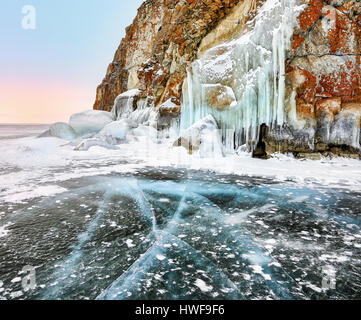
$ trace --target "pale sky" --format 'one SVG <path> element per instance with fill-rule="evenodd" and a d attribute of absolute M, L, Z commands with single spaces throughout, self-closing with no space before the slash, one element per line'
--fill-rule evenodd
<path fill-rule="evenodd" d="M 112 61 L 116 49 L 125 33 L 125 27 L 132 23 L 139 6 L 144 0 L 1 0 L 0 21 L 0 123 L 49 123 L 68 120 L 71 114 L 92 108 L 95 97 L 96 88 L 105 75 L 108 64 Z M 36 29 L 23 30 L 22 23 L 24 16 L 21 9 L 28 4 L 35 8 L 36 18 Z"/>

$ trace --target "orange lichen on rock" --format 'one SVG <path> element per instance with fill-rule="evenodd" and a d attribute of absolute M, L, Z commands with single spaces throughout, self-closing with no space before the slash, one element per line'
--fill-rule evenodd
<path fill-rule="evenodd" d="M 308 5 L 306 9 L 300 14 L 299 19 L 300 30 L 303 31 L 308 31 L 321 16 L 322 14 L 322 9 L 324 5 L 323 1 L 321 0 L 311 0 Z"/>

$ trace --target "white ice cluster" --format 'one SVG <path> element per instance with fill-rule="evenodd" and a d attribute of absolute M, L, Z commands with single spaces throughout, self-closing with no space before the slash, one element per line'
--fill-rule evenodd
<path fill-rule="evenodd" d="M 140 104 L 136 110 L 133 109 L 134 101 L 139 94 L 139 90 L 135 89 L 126 92 L 118 96 L 115 101 L 114 106 L 111 112 L 91 110 L 75 114 L 70 117 L 69 124 L 65 123 L 56 123 L 51 125 L 50 129 L 39 136 L 40 138 L 53 137 L 70 141 L 70 145 L 77 151 L 86 151 L 93 147 L 100 147 L 108 149 L 117 149 L 117 145 L 136 141 L 140 139 L 148 138 L 153 140 L 157 140 L 157 134 L 156 125 L 158 114 L 154 109 L 143 106 Z"/>

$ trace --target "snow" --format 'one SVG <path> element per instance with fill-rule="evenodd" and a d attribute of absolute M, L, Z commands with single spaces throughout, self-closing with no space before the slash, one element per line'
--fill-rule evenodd
<path fill-rule="evenodd" d="M 29 199 L 40 197 L 47 197 L 62 193 L 68 190 L 64 188 L 56 185 L 45 185 L 47 186 L 43 186 L 33 187 L 34 186 L 28 187 L 24 186 L 24 187 L 16 190 L 10 191 L 6 196 L 2 198 L 3 201 L 8 202 L 15 203 L 19 203 Z"/>
<path fill-rule="evenodd" d="M 171 99 L 169 99 L 163 103 L 160 107 L 163 108 L 161 107 L 168 108 L 178 108 L 179 106 L 174 103 L 173 103 Z"/>
<path fill-rule="evenodd" d="M 133 244 L 133 240 L 129 239 L 127 241 L 126 239 L 126 244 L 128 248 L 131 248 L 136 246 Z"/>
<path fill-rule="evenodd" d="M 152 139 L 156 138 L 158 133 L 156 129 L 152 127 L 143 125 L 141 125 L 136 128 L 132 129 L 129 133 L 128 138 L 132 139 L 130 137 L 130 136 L 137 137 L 148 137 Z"/>
<path fill-rule="evenodd" d="M 195 285 L 203 292 L 210 292 L 214 289 L 213 288 L 212 286 L 208 286 L 203 280 L 199 279 L 198 278 L 195 282 Z"/>
<path fill-rule="evenodd" d="M 139 95 L 140 91 L 141 90 L 134 88 L 136 89 L 129 90 L 119 95 L 118 97 L 125 98 L 129 98 Z"/>
<path fill-rule="evenodd" d="M 74 148 L 75 151 L 88 151 L 90 148 L 95 147 L 101 147 L 107 149 L 117 149 L 116 144 L 118 143 L 117 139 L 116 139 L 111 136 L 108 136 L 98 135 L 91 138 L 89 138 L 82 141 L 79 145 Z"/>
<path fill-rule="evenodd" d="M 17 166 L 20 170 L 10 172 L 4 171 L 0 173 L 1 188 L 0 193 L 0 200 L 17 202 L 41 196 L 49 196 L 66 191 L 63 187 L 56 185 L 62 181 L 88 176 L 105 175 L 117 173 L 131 173 L 147 167 L 159 168 L 163 167 L 186 168 L 190 170 L 203 170 L 223 174 L 232 174 L 241 176 L 270 178 L 275 181 L 292 183 L 309 186 L 315 185 L 322 186 L 330 186 L 348 190 L 361 191 L 361 161 L 352 159 L 338 158 L 332 159 L 324 158 L 320 161 L 300 160 L 290 156 L 277 154 L 269 160 L 253 159 L 249 153 L 229 154 L 224 157 L 202 157 L 198 152 L 191 155 L 183 148 L 173 148 L 175 138 L 171 138 L 160 143 L 148 137 L 139 137 L 131 143 L 125 143 L 117 145 L 117 149 L 107 149 L 97 146 L 93 146 L 87 151 L 74 151 L 74 146 L 67 144 L 62 140 L 54 138 L 45 138 L 41 139 L 31 138 L 19 139 L 0 145 L 0 167 Z M 241 213 L 228 223 L 238 223 L 244 218 Z M 296 200 L 301 202 L 305 199 L 300 197 Z"/>
<path fill-rule="evenodd" d="M 271 278 L 270 275 L 263 272 L 263 270 L 262 266 L 256 265 L 251 265 L 250 268 L 254 270 L 252 271 L 257 274 L 260 274 L 265 280 L 269 280 L 270 282 Z"/>
<path fill-rule="evenodd" d="M 37 168 L 43 166 L 56 166 L 64 164 L 64 160 L 57 152 L 60 146 L 64 144 L 64 140 L 52 137 L 41 138 L 43 139 L 33 138 L 29 138 L 17 139 L 13 141 L 5 142 L 1 143 L 0 148 L 0 162 L 6 163 L 10 165 L 29 168 Z"/>
<path fill-rule="evenodd" d="M 0 226 L 0 238 L 5 237 L 8 235 L 9 231 L 7 228 L 10 224 L 6 224 L 2 226 Z"/>
<path fill-rule="evenodd" d="M 21 277 L 17 277 L 11 280 L 12 283 L 17 283 L 22 281 Z"/>
<path fill-rule="evenodd" d="M 89 110 L 84 112 L 75 114 L 70 117 L 69 124 L 79 135 L 84 135 L 90 133 L 94 133 L 98 132 L 104 128 L 108 124 L 114 120 L 113 116 L 110 112 L 93 110 Z"/>
<path fill-rule="evenodd" d="M 156 254 L 156 258 L 160 261 L 162 261 L 166 259 L 167 258 L 163 255 L 158 254 L 157 256 Z"/>

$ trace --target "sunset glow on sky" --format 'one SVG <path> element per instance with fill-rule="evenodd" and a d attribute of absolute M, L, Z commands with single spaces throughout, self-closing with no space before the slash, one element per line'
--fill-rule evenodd
<path fill-rule="evenodd" d="M 49 123 L 68 120 L 71 114 L 92 108 L 95 98 L 96 88 L 105 75 L 108 64 L 112 61 L 116 49 L 125 33 L 125 27 L 131 23 L 142 0 L 76 0 L 34 0 L 30 1 L 12 0 L 2 0 L 0 20 L 0 123 Z M 26 5 L 32 5 L 36 10 L 36 30 L 24 30 L 21 23 L 24 16 L 21 9 Z"/>

